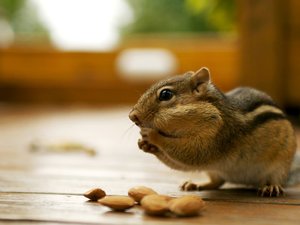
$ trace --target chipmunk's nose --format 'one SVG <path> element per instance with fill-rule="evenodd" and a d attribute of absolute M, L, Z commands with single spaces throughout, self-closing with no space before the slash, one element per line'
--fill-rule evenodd
<path fill-rule="evenodd" d="M 130 120 L 134 122 L 138 127 L 141 123 L 138 117 L 137 112 L 136 110 L 132 110 L 129 114 L 129 116 Z"/>

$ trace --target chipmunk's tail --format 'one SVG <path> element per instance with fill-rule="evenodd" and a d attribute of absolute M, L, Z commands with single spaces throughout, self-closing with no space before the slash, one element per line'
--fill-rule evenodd
<path fill-rule="evenodd" d="M 298 151 L 297 151 L 294 157 L 288 179 L 287 184 L 287 186 L 291 186 L 295 185 L 300 184 L 300 152 Z"/>

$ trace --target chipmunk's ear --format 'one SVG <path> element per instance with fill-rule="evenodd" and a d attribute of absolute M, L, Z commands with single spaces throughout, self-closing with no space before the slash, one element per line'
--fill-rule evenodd
<path fill-rule="evenodd" d="M 208 69 L 209 68 L 203 67 L 200 69 L 192 75 L 191 79 L 191 83 L 193 90 L 199 91 L 199 89 L 198 89 L 201 84 L 206 83 L 210 81 L 210 73 Z"/>

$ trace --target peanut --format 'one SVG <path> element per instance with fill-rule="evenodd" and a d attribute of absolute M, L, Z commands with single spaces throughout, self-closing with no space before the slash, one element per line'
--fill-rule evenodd
<path fill-rule="evenodd" d="M 135 205 L 135 201 L 130 197 L 126 196 L 107 196 L 103 198 L 98 200 L 99 203 L 112 209 L 112 210 L 119 211 L 124 211 L 134 206 Z"/>
<path fill-rule="evenodd" d="M 194 216 L 198 215 L 200 211 L 204 208 L 205 203 L 200 197 L 193 195 L 189 195 L 181 197 L 171 200 L 168 204 L 169 210 L 178 216 Z"/>
<path fill-rule="evenodd" d="M 130 189 L 129 188 L 128 195 L 131 197 L 138 203 L 140 203 L 141 200 L 146 196 L 152 194 L 156 194 L 158 193 L 153 190 L 153 189 L 143 186 L 138 186 L 134 187 Z"/>
<path fill-rule="evenodd" d="M 103 190 L 99 188 L 95 188 L 93 189 L 92 189 L 84 193 L 84 197 L 85 197 L 91 200 L 92 201 L 97 201 L 97 200 L 102 198 L 106 196 L 105 190 L 104 192 Z"/>
<path fill-rule="evenodd" d="M 170 196 L 154 194 L 150 195 L 148 195 L 143 198 L 140 203 L 141 203 L 142 208 L 144 209 L 146 213 L 150 215 L 161 216 L 168 212 L 169 210 L 168 206 L 168 202 L 172 199 Z"/>

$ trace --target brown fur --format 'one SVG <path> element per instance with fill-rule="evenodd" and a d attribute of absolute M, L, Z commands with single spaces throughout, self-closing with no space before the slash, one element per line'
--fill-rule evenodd
<path fill-rule="evenodd" d="M 152 86 L 139 100 L 130 113 L 130 117 L 141 129 L 142 138 L 139 142 L 139 147 L 145 151 L 151 149 L 152 153 L 165 164 L 174 169 L 183 170 L 199 170 L 207 171 L 212 180 L 209 184 L 201 185 L 187 182 L 181 187 L 185 190 L 199 190 L 217 188 L 226 181 L 250 185 L 261 188 L 262 195 L 278 195 L 282 193 L 281 186 L 285 184 L 296 147 L 295 137 L 291 124 L 286 120 L 282 111 L 272 101 L 270 97 L 263 93 L 253 89 L 240 89 L 225 95 L 211 83 L 209 72 L 205 67 L 195 73 L 189 72 L 184 75 L 166 79 Z M 158 101 L 160 91 L 167 88 L 172 91 L 174 95 L 171 99 L 164 101 Z"/>

